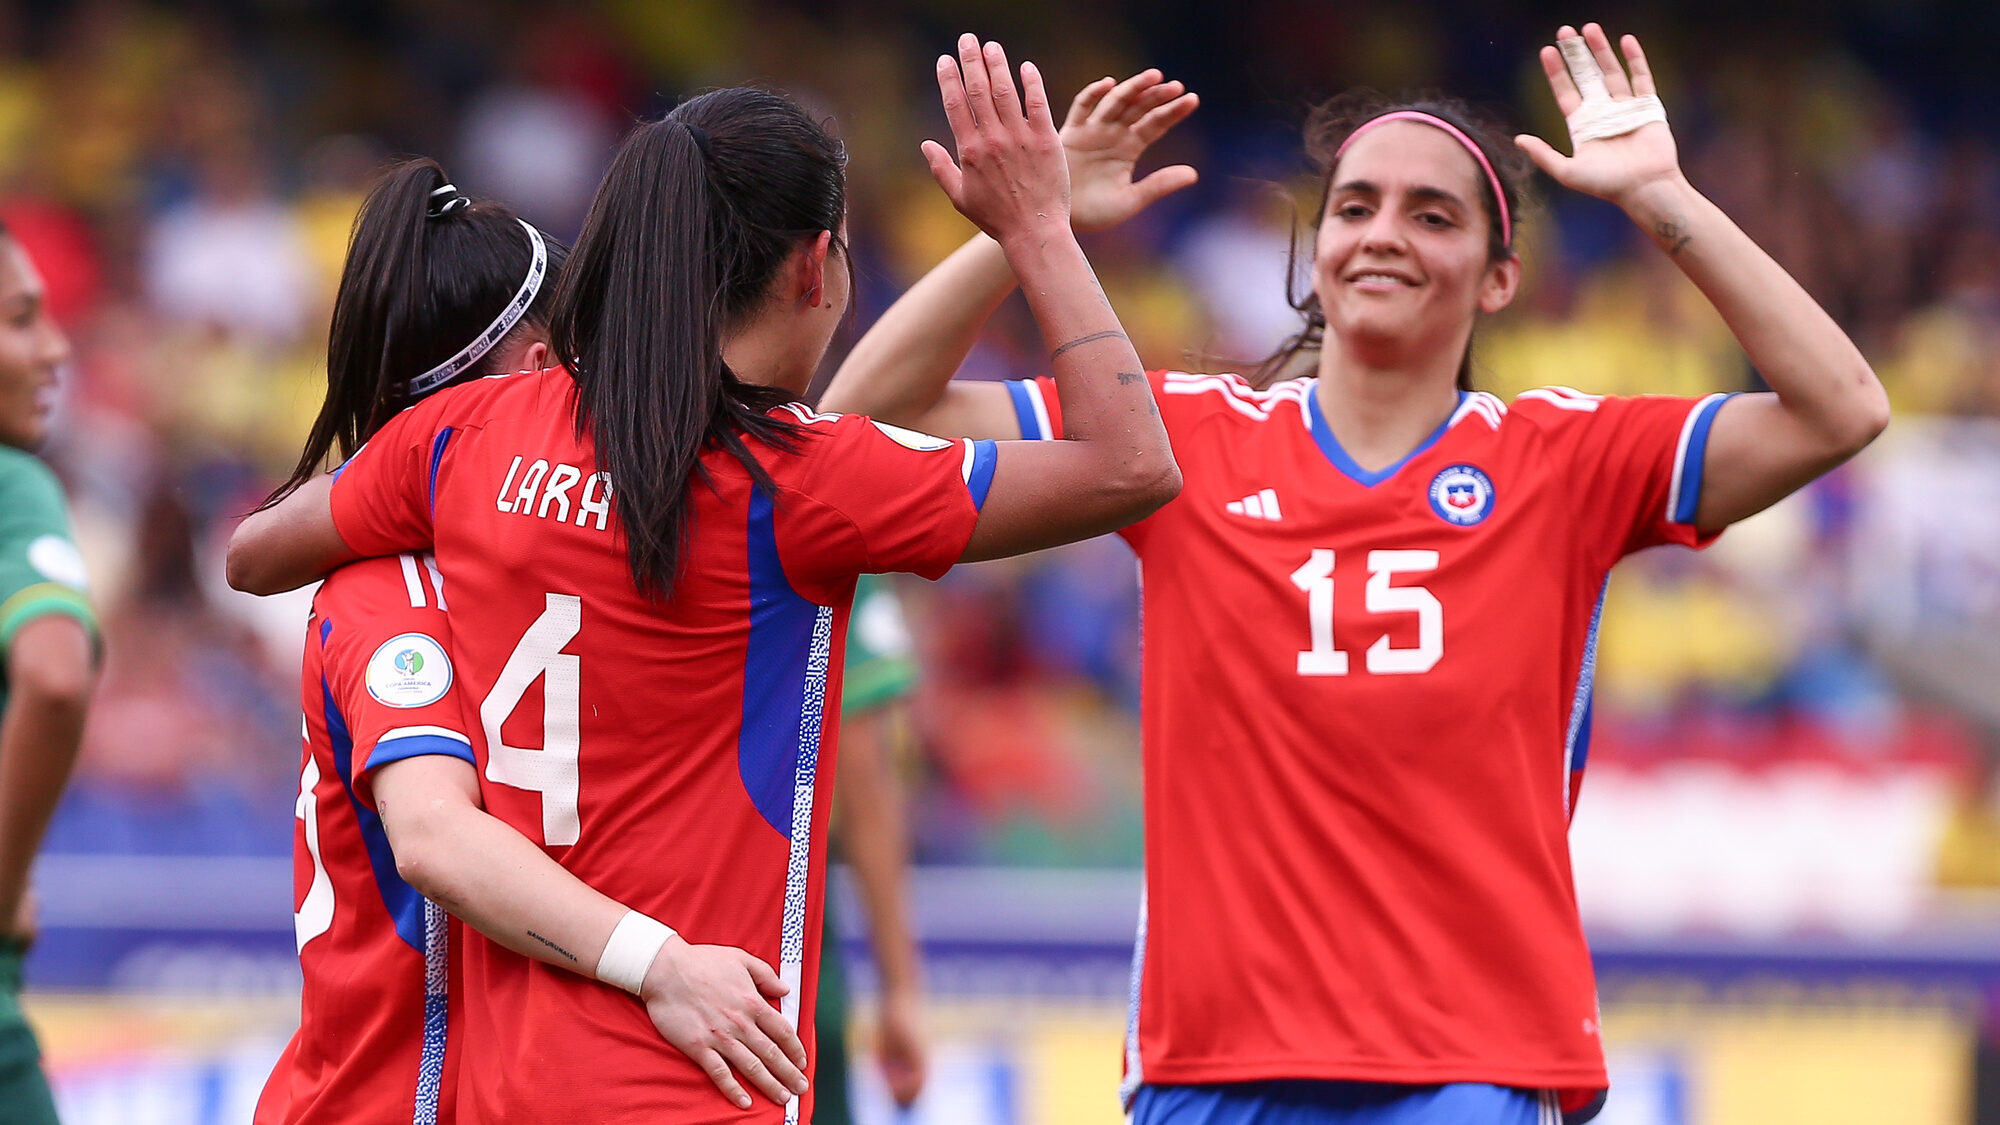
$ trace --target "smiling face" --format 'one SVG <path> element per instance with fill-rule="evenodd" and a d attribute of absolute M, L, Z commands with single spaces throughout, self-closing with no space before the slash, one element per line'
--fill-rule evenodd
<path fill-rule="evenodd" d="M 1356 139 L 1336 164 L 1315 244 L 1314 286 L 1326 319 L 1329 339 L 1400 365 L 1422 366 L 1435 349 L 1462 356 L 1477 312 L 1496 313 L 1510 302 L 1519 280 L 1519 261 L 1511 253 L 1496 263 L 1491 257 L 1492 221 L 1484 199 L 1492 190 L 1473 156 L 1447 132 L 1421 122 L 1397 121 L 1378 126 Z"/>
<path fill-rule="evenodd" d="M 0 234 L 0 443 L 24 449 L 38 448 L 47 438 L 49 412 L 53 409 L 58 369 L 71 357 L 68 341 L 47 312 L 43 279 L 16 239 Z"/>

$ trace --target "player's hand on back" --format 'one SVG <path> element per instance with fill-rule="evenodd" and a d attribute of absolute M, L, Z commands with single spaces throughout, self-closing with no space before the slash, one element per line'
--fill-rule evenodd
<path fill-rule="evenodd" d="M 1620 134 L 1573 141 L 1573 155 L 1566 157 L 1545 141 L 1529 135 L 1518 136 L 1515 143 L 1545 172 L 1566 187 L 1625 206 L 1632 196 L 1651 185 L 1682 180 L 1675 141 L 1659 106 L 1653 75 L 1636 36 L 1622 36 L 1622 63 L 1601 25 L 1587 22 L 1580 33 L 1567 24 L 1558 30 L 1558 43 L 1582 39 L 1574 59 L 1565 59 L 1565 48 L 1544 45 L 1539 56 L 1550 88 L 1573 134 L 1604 122 L 1646 120 L 1646 108 L 1651 107 L 1652 119 Z"/>
<path fill-rule="evenodd" d="M 1046 89 L 1033 63 L 1023 63 L 1018 90 L 1006 57 L 999 43 L 982 43 L 970 33 L 960 37 L 957 58 L 939 56 L 936 75 L 957 150 L 957 162 L 937 141 L 924 141 L 922 148 L 933 174 L 955 207 L 1001 244 L 1070 222 L 1069 179 L 1061 142 L 1052 119 Z"/>
<path fill-rule="evenodd" d="M 1079 231 L 1099 231 L 1126 221 L 1157 200 L 1196 183 L 1199 173 L 1187 164 L 1161 168 L 1135 181 L 1134 168 L 1144 151 L 1198 108 L 1199 96 L 1186 91 L 1181 81 L 1166 81 L 1158 69 L 1149 69 L 1120 82 L 1108 77 L 1089 84 L 1076 95 L 1060 131 L 1070 182 L 1072 227 Z"/>
<path fill-rule="evenodd" d="M 790 990 L 764 961 L 738 948 L 716 945 L 691 945 L 676 935 L 662 946 L 642 983 L 641 996 L 651 1020 L 664 1039 L 692 1059 L 734 1104 L 745 1109 L 753 1103 L 736 1076 L 740 1075 L 772 1101 L 782 1105 L 806 1089 L 806 1054 L 797 1034 L 773 1004 Z"/>

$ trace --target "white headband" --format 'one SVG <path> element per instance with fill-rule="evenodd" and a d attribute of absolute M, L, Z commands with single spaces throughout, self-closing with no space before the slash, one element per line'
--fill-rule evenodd
<path fill-rule="evenodd" d="M 1605 85 L 1603 71 L 1581 35 L 1560 39 L 1557 45 L 1581 97 L 1581 104 L 1565 118 L 1572 141 L 1572 154 L 1581 143 L 1624 135 L 1653 122 L 1666 123 L 1664 105 L 1656 95 L 1637 95 L 1623 99 L 1614 99 Z"/>
<path fill-rule="evenodd" d="M 535 227 L 524 220 L 516 219 L 528 234 L 532 250 L 532 259 L 526 276 L 514 296 L 489 326 L 455 355 L 410 381 L 409 390 L 412 397 L 421 396 L 451 380 L 475 364 L 516 327 L 533 302 L 546 275 L 547 251 L 544 239 Z"/>

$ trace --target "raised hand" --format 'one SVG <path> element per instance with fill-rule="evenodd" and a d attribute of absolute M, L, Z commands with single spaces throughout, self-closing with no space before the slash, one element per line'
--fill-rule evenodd
<path fill-rule="evenodd" d="M 1667 124 L 1658 118 L 1620 135 L 1576 142 L 1573 155 L 1565 157 L 1543 140 L 1529 135 L 1516 136 L 1516 144 L 1545 172 L 1565 186 L 1624 206 L 1636 192 L 1655 184 L 1682 179 L 1675 143 Z M 1621 39 L 1625 62 L 1621 63 L 1601 25 L 1588 22 L 1580 33 L 1588 58 L 1579 58 L 1576 75 L 1557 46 L 1543 46 L 1539 56 L 1558 106 L 1575 131 L 1579 121 L 1604 114 L 1630 112 L 1636 99 L 1656 97 L 1653 77 L 1637 38 L 1628 34 Z M 1557 33 L 1559 41 L 1578 37 L 1578 32 L 1566 24 Z"/>
<path fill-rule="evenodd" d="M 746 1110 L 753 1103 L 736 1078 L 739 1074 L 775 1103 L 783 1104 L 806 1089 L 806 1056 L 797 1034 L 773 1004 L 790 990 L 764 961 L 738 948 L 715 945 L 692 945 L 675 936 L 662 946 L 646 976 L 640 992 L 651 1020 L 664 1039 L 692 1059 L 734 1104 Z"/>
<path fill-rule="evenodd" d="M 1044 83 L 1033 63 L 1023 63 L 1019 91 L 1001 45 L 966 34 L 959 39 L 957 58 L 939 56 L 936 75 L 957 150 L 957 162 L 938 142 L 924 141 L 922 148 L 933 174 L 955 208 L 1001 244 L 1058 225 L 1066 230 L 1070 221 L 1069 179 L 1060 140 L 1053 122 Z"/>
<path fill-rule="evenodd" d="M 1160 71 L 1151 68 L 1119 83 L 1108 77 L 1089 84 L 1075 96 L 1060 133 L 1070 177 L 1072 227 L 1079 231 L 1097 231 L 1122 223 L 1162 197 L 1195 184 L 1199 176 L 1192 166 L 1176 165 L 1160 169 L 1137 181 L 1133 179 L 1134 165 L 1147 148 L 1198 108 L 1199 98 L 1177 81 L 1165 81 Z"/>

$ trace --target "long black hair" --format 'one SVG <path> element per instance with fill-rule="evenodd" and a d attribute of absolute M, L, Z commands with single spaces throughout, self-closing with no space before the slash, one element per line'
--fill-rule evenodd
<path fill-rule="evenodd" d="M 592 434 L 598 468 L 609 472 L 634 584 L 659 597 L 671 593 L 693 528 L 686 497 L 706 450 L 720 448 L 735 456 L 759 487 L 774 488 L 745 438 L 783 449 L 795 447 L 799 426 L 769 415 L 771 408 L 796 398 L 785 390 L 743 382 L 722 358 L 723 331 L 757 309 L 783 264 L 805 239 L 840 230 L 845 209 L 845 154 L 838 140 L 782 95 L 751 88 L 725 88 L 698 95 L 627 135 L 599 188 L 558 288 L 552 315 L 552 341 L 574 377 L 576 432 Z"/>
<path fill-rule="evenodd" d="M 326 397 L 293 472 L 261 506 L 267 508 L 316 475 L 334 450 L 345 460 L 393 415 L 436 387 L 492 373 L 492 357 L 522 332 L 546 332 L 555 278 L 564 262 L 567 248 L 537 231 L 545 247 L 544 274 L 519 322 L 464 371 L 434 386 L 412 387 L 412 382 L 459 353 L 489 328 L 522 290 L 534 260 L 534 238 L 509 207 L 494 201 L 475 201 L 457 192 L 436 160 L 416 157 L 389 167 L 368 193 L 357 214 L 334 305 L 328 347 Z"/>
<path fill-rule="evenodd" d="M 1361 126 L 1384 114 L 1406 110 L 1425 113 L 1449 122 L 1477 144 L 1498 177 L 1518 244 L 1522 213 L 1530 201 L 1533 164 L 1510 140 L 1511 134 L 1494 117 L 1461 100 L 1431 93 L 1400 100 L 1364 88 L 1346 92 L 1312 109 L 1304 127 L 1306 156 L 1321 179 L 1321 193 L 1314 219 L 1314 230 L 1323 222 L 1343 143 Z M 1298 238 L 1294 238 L 1287 262 L 1287 301 L 1303 316 L 1304 324 L 1259 365 L 1255 382 L 1260 386 L 1284 376 L 1300 354 L 1321 350 L 1327 322 L 1317 294 L 1309 284 L 1303 294 L 1292 291 L 1297 274 Z M 1498 205 L 1490 190 L 1478 192 L 1489 225 L 1488 263 L 1503 262 L 1516 252 L 1504 237 Z M 1470 343 L 1460 362 L 1456 385 L 1462 390 L 1473 390 Z"/>

